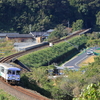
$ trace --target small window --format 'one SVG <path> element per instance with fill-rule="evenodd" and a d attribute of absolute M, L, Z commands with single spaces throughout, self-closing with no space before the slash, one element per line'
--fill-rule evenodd
<path fill-rule="evenodd" d="M 7 74 L 11 74 L 11 70 L 8 70 Z"/>
<path fill-rule="evenodd" d="M 16 75 L 20 75 L 20 71 L 16 71 Z"/>
<path fill-rule="evenodd" d="M 15 71 L 12 71 L 12 74 L 15 75 Z"/>
<path fill-rule="evenodd" d="M 1 67 L 1 72 L 5 73 L 4 72 L 4 68 L 2 67 Z"/>

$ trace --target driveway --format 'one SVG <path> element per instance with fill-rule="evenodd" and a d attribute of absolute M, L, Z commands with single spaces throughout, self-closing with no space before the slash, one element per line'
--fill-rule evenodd
<path fill-rule="evenodd" d="M 78 70 L 80 66 L 78 66 L 78 64 L 93 54 L 87 55 L 87 51 L 90 51 L 92 49 L 94 51 L 99 47 L 93 47 L 89 49 L 80 53 L 80 54 L 76 56 L 67 62 L 63 64 L 61 68 L 68 68 L 74 70 Z M 59 66 L 58 68 L 60 68 Z"/>

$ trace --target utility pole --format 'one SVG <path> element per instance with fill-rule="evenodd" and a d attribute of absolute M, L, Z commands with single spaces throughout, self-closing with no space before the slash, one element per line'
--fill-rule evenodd
<path fill-rule="evenodd" d="M 69 27 L 69 20 L 68 22 L 68 29 Z"/>
<path fill-rule="evenodd" d="M 78 51 L 78 46 L 74 45 L 71 43 L 67 41 L 66 42 L 70 44 L 76 48 Z"/>

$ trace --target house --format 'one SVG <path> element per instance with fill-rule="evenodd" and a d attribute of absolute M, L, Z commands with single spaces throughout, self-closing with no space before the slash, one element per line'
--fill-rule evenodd
<path fill-rule="evenodd" d="M 24 42 L 29 40 L 30 41 L 31 41 L 35 38 L 30 34 L 12 34 L 14 35 L 10 34 L 7 34 L 6 36 L 6 40 L 13 40 L 17 42 Z"/>
<path fill-rule="evenodd" d="M 48 34 L 48 32 L 32 32 L 28 33 L 31 34 L 35 37 L 42 37 Z"/>
<path fill-rule="evenodd" d="M 48 32 L 31 32 L 28 34 L 33 34 L 31 35 L 35 38 L 39 38 L 38 37 L 42 38 L 43 41 L 44 39 L 48 38 L 49 34 Z"/>
<path fill-rule="evenodd" d="M 44 39 L 49 37 L 47 36 L 51 35 L 49 34 L 55 30 L 53 29 L 49 29 L 48 31 L 44 32 L 32 32 L 28 33 L 33 35 L 32 36 L 36 38 L 37 37 L 42 37 Z"/>

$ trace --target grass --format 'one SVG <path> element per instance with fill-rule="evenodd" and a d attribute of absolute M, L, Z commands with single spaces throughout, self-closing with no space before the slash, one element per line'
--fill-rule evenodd
<path fill-rule="evenodd" d="M 81 62 L 79 65 L 81 67 L 85 65 L 89 65 L 87 64 L 94 62 L 94 57 L 97 57 L 94 55 L 92 56 L 91 56 Z"/>
<path fill-rule="evenodd" d="M 16 97 L 12 96 L 1 89 L 0 90 L 0 100 L 18 100 Z"/>
<path fill-rule="evenodd" d="M 0 43 L 0 58 L 3 57 L 4 57 L 8 56 L 17 52 L 18 51 L 14 50 L 13 44 L 14 42 L 13 41 L 9 41 L 3 40 L 1 38 Z"/>

